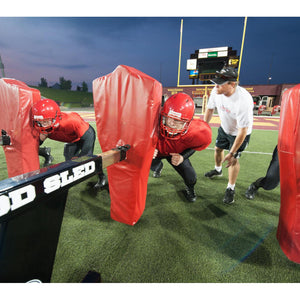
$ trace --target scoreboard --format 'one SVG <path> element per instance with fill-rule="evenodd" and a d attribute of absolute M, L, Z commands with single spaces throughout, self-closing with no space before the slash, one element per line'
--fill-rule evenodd
<path fill-rule="evenodd" d="M 225 65 L 237 68 L 239 63 L 239 56 L 237 56 L 237 50 L 232 50 L 232 47 L 221 47 L 198 49 L 194 53 L 190 55 L 190 59 L 187 60 L 187 70 L 189 73 L 189 79 L 193 79 L 193 84 L 195 79 L 202 81 L 204 83 L 210 83 L 210 79 L 214 78 L 217 71 L 221 70 Z"/>

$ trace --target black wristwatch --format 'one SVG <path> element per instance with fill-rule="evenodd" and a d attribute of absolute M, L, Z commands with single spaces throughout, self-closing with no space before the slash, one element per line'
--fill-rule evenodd
<path fill-rule="evenodd" d="M 234 153 L 233 152 L 229 152 L 229 154 L 230 154 L 235 158 L 237 158 L 239 154 L 238 152 Z"/>

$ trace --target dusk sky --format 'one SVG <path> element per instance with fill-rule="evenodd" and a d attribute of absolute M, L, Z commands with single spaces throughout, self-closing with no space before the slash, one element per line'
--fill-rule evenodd
<path fill-rule="evenodd" d="M 188 78 L 186 67 L 186 61 L 195 50 L 202 48 L 229 46 L 240 54 L 244 25 L 244 15 L 234 16 L 182 16 L 178 10 L 176 16 L 145 16 L 77 17 L 68 16 L 60 17 L 28 17 L 0 16 L 0 55 L 5 66 L 5 76 L 20 80 L 30 85 L 38 85 L 42 77 L 46 78 L 49 86 L 59 81 L 59 76 L 72 81 L 72 90 L 85 81 L 88 85 L 90 90 L 94 79 L 112 72 L 120 64 L 131 66 L 151 76 L 159 81 L 165 86 L 176 86 L 177 78 L 181 19 L 183 19 L 183 31 L 180 84 L 193 84 Z M 240 80 L 241 85 L 252 84 L 267 84 L 269 76 L 273 77 L 269 82 L 275 84 L 286 83 L 299 83 L 300 53 L 300 17 L 249 16 L 247 22 L 244 49 L 241 63 Z"/>

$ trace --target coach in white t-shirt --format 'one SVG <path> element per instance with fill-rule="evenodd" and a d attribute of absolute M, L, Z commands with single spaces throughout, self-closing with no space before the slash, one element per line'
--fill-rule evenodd
<path fill-rule="evenodd" d="M 249 92 L 239 86 L 237 81 L 238 73 L 231 67 L 225 67 L 219 72 L 217 71 L 216 77 L 211 81 L 216 84 L 213 90 L 212 90 L 204 117 L 204 121 L 209 123 L 216 107 L 221 121 L 215 146 L 215 168 L 204 175 L 207 177 L 212 178 L 216 176 L 222 176 L 222 163 L 227 161 L 228 173 L 229 177 L 227 187 L 223 201 L 226 204 L 232 204 L 234 201 L 235 185 L 238 175 L 240 169 L 240 165 L 238 159 L 241 155 L 241 153 L 247 146 L 249 142 L 253 123 L 253 99 Z M 224 155 L 224 149 L 229 150 L 228 154 Z"/>

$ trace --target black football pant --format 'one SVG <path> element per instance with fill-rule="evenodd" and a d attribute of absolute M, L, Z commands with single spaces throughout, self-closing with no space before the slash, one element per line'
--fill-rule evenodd
<path fill-rule="evenodd" d="M 265 177 L 262 177 L 258 179 L 254 182 L 254 185 L 258 188 L 262 187 L 263 189 L 267 190 L 271 190 L 277 187 L 280 181 L 279 162 L 277 146 L 277 144 L 273 152 L 272 159 L 270 163 Z"/>
<path fill-rule="evenodd" d="M 92 126 L 89 126 L 88 130 L 86 131 L 79 141 L 72 143 L 66 143 L 64 147 L 64 151 L 65 161 L 70 160 L 74 157 L 79 157 L 89 155 L 93 155 L 94 150 L 95 138 L 95 131 Z"/>
<path fill-rule="evenodd" d="M 158 172 L 163 168 L 163 164 L 162 159 L 166 159 L 169 163 L 175 170 L 183 179 L 185 183 L 188 187 L 193 188 L 197 181 L 197 176 L 195 171 L 188 158 L 183 161 L 180 165 L 176 166 L 172 165 L 171 160 L 171 156 L 166 156 L 168 157 L 162 157 L 156 158 L 152 160 L 151 169 L 152 171 L 156 171 Z"/>
<path fill-rule="evenodd" d="M 93 155 L 94 149 L 95 140 L 96 136 L 94 128 L 90 125 L 87 131 L 86 131 L 79 141 L 72 143 L 66 143 L 64 146 L 64 151 L 65 161 L 70 160 L 74 157 L 80 157 L 88 155 Z M 103 172 L 99 173 L 99 179 L 101 180 L 103 176 Z"/>

